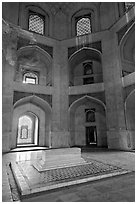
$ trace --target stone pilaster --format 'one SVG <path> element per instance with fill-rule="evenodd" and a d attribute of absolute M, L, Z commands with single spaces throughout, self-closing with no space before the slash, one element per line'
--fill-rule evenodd
<path fill-rule="evenodd" d="M 61 42 L 57 42 L 54 48 L 53 59 L 53 86 L 54 92 L 53 90 L 52 105 L 52 121 L 51 140 L 51 147 L 68 147 L 69 145 L 69 140 L 68 121 L 68 65 L 67 60 L 68 62 L 67 53 L 67 48 L 66 46 L 65 48 Z"/>
<path fill-rule="evenodd" d="M 103 51 L 102 58 L 103 74 L 105 91 L 106 103 L 107 128 L 107 136 L 108 148 L 121 149 L 129 149 L 131 145 L 130 144 L 129 136 L 128 133 L 125 120 L 125 113 L 124 108 L 123 93 L 121 75 L 121 69 L 119 53 L 118 47 L 118 43 L 116 33 L 112 33 L 108 32 L 104 37 L 102 41 L 102 49 Z"/>
<path fill-rule="evenodd" d="M 3 146 L 3 152 L 9 151 L 10 149 L 11 140 L 12 128 L 12 124 L 13 104 L 13 83 L 14 75 L 16 64 L 16 46 L 17 36 L 15 32 L 8 27 L 8 25 L 4 25 L 3 32 L 3 49 L 2 58 L 3 56 L 2 62 L 3 66 L 2 71 L 2 77 L 3 75 L 2 82 L 2 113 L 3 111 L 2 118 L 2 130 L 3 134 L 2 139 L 3 143 L 2 148 Z"/>

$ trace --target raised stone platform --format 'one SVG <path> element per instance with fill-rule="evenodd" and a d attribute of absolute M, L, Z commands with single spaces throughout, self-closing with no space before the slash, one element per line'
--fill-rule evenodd
<path fill-rule="evenodd" d="M 119 168 L 115 166 L 106 164 L 94 160 L 90 160 L 92 161 L 86 163 L 86 164 L 68 167 L 62 168 L 52 169 L 41 172 L 37 171 L 32 164 L 33 161 L 13 162 L 11 164 L 12 171 L 18 187 L 21 196 L 25 196 L 31 194 L 50 190 L 73 185 L 97 180 L 114 176 L 128 173 L 130 171 Z"/>
<path fill-rule="evenodd" d="M 33 166 L 40 172 L 52 169 L 63 168 L 73 166 L 82 165 L 86 163 L 86 161 L 82 158 L 81 157 L 81 149 L 79 148 L 63 148 L 61 149 L 54 149 L 43 151 L 42 152 L 42 159 L 37 161 L 33 163 Z"/>

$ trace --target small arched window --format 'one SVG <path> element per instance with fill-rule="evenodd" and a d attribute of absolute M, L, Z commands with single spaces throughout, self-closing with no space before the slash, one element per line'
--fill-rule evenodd
<path fill-rule="evenodd" d="M 23 83 L 34 84 L 38 84 L 38 77 L 35 73 L 29 72 L 25 73 L 24 72 L 23 79 Z"/>
<path fill-rule="evenodd" d="M 83 63 L 84 74 L 83 83 L 84 85 L 89 84 L 93 84 L 94 83 L 93 68 L 93 62 L 85 62 L 87 63 Z"/>
<path fill-rule="evenodd" d="M 76 32 L 77 36 L 79 36 L 91 33 L 91 18 L 89 17 L 81 17 L 81 18 L 77 20 L 76 25 Z"/>
<path fill-rule="evenodd" d="M 83 63 L 84 71 L 84 75 L 89 75 L 93 74 L 93 62 L 86 62 L 88 63 Z"/>
<path fill-rule="evenodd" d="M 85 110 L 86 114 L 86 122 L 95 122 L 95 110 L 91 110 L 87 109 Z"/>
<path fill-rule="evenodd" d="M 45 18 L 43 15 L 30 11 L 29 12 L 29 23 L 28 28 L 29 30 L 43 35 L 44 33 Z"/>

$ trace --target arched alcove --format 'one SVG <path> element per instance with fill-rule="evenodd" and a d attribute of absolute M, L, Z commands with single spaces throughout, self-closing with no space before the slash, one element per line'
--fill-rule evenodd
<path fill-rule="evenodd" d="M 40 85 L 51 86 L 52 84 L 52 59 L 50 55 L 45 51 L 39 47 L 37 46 L 27 46 L 19 49 L 17 53 L 18 66 L 15 75 L 15 80 L 21 82 L 23 81 L 23 77 L 25 73 L 30 72 L 30 73 L 32 72 L 38 76 L 39 80 L 38 80 Z"/>
<path fill-rule="evenodd" d="M 126 120 L 127 130 L 129 131 L 130 139 L 131 148 L 134 149 L 135 149 L 135 90 L 133 90 L 128 96 L 125 101 L 125 106 Z"/>
<path fill-rule="evenodd" d="M 119 48 L 120 46 L 120 55 L 121 59 L 122 69 L 123 76 L 124 76 L 131 73 L 135 71 L 135 26 L 133 23 L 132 25 L 127 31 L 121 40 L 120 43 Z"/>
<path fill-rule="evenodd" d="M 30 97 L 25 97 L 21 99 L 14 104 L 13 116 L 12 125 L 12 134 L 10 147 L 11 149 L 16 147 L 17 145 L 17 138 L 16 140 L 18 133 L 18 122 L 20 117 L 24 115 L 26 115 L 30 117 L 30 113 L 36 116 L 38 116 L 37 117 L 39 121 L 38 136 L 38 140 L 37 145 L 35 142 L 35 145 L 42 146 L 50 146 L 49 141 L 50 141 L 49 136 L 50 138 L 51 122 L 51 108 L 49 104 L 47 102 L 40 98 L 35 96 L 28 96 Z M 32 117 L 31 118 L 35 118 L 33 117 Z M 35 119 L 31 119 L 33 120 Z"/>
<path fill-rule="evenodd" d="M 85 47 L 81 49 L 72 54 L 69 59 L 69 82 L 70 86 L 81 85 L 93 83 L 98 83 L 103 82 L 103 78 L 101 60 L 101 54 L 98 50 L 91 48 Z M 93 71 L 90 73 L 85 74 L 85 69 L 84 71 L 86 65 L 91 66 L 91 67 Z M 87 79 L 87 83 L 86 81 Z"/>
<path fill-rule="evenodd" d="M 70 129 L 70 145 L 73 146 L 84 146 L 88 145 L 87 142 L 87 137 L 89 137 L 88 132 L 90 127 L 90 132 L 92 132 L 94 128 L 96 136 L 96 145 L 99 146 L 107 146 L 107 142 L 106 125 L 105 105 L 103 102 L 93 97 L 87 96 L 85 96 L 77 100 L 72 103 L 69 109 L 69 113 L 70 125 L 69 123 Z M 86 116 L 87 111 L 93 111 L 95 115 L 95 121 L 87 121 Z M 92 134 L 91 136 L 91 141 L 92 139 Z"/>

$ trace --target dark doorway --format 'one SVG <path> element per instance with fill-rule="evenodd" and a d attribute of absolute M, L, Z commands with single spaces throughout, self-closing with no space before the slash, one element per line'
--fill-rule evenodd
<path fill-rule="evenodd" d="M 86 127 L 86 144 L 87 146 L 92 145 L 97 145 L 97 135 L 96 126 L 89 126 L 91 127 Z"/>

